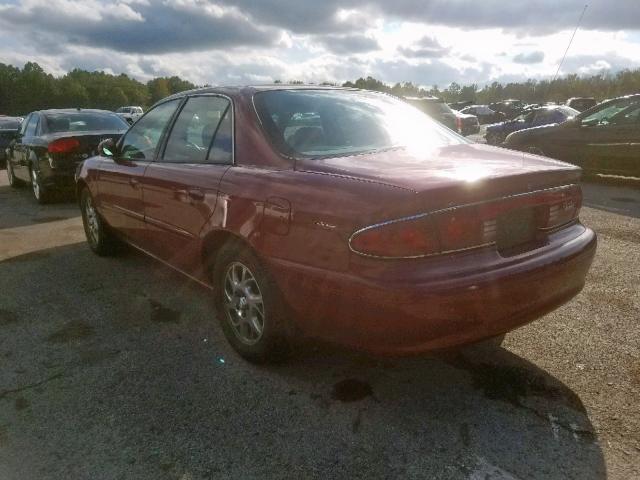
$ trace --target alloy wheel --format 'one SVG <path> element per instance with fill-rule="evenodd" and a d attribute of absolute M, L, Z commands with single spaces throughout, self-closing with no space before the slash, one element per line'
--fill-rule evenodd
<path fill-rule="evenodd" d="M 37 201 L 41 199 L 41 190 L 38 177 L 36 170 L 31 170 L 32 187 L 34 195 Z"/>
<path fill-rule="evenodd" d="M 264 329 L 265 311 L 262 294 L 259 286 L 255 277 L 248 267 L 237 261 L 230 264 L 224 276 L 223 297 L 224 308 L 234 333 L 241 342 L 248 345 L 254 345 L 262 338 Z"/>
<path fill-rule="evenodd" d="M 93 245 L 97 245 L 99 242 L 99 234 L 100 236 L 99 223 L 97 213 L 94 207 L 93 208 L 91 197 L 87 195 L 85 202 L 85 215 L 87 226 L 87 230 L 89 234 L 89 240 Z"/>

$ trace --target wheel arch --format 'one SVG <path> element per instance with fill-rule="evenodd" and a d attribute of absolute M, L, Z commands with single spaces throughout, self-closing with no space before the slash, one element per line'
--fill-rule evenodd
<path fill-rule="evenodd" d="M 217 229 L 207 233 L 202 240 L 202 246 L 201 253 L 202 259 L 208 270 L 211 271 L 216 261 L 218 254 L 222 247 L 230 243 L 236 243 L 246 248 L 259 258 L 262 258 L 255 248 L 247 239 L 236 233 L 225 229 Z"/>

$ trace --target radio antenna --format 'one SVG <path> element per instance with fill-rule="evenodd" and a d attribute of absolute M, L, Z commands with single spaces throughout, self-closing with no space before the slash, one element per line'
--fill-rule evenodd
<path fill-rule="evenodd" d="M 588 7 L 588 4 L 585 4 L 581 14 L 571 37 L 568 44 L 563 56 L 559 64 L 555 74 L 550 82 L 546 97 L 548 97 L 549 92 L 550 92 L 553 81 L 555 81 L 559 73 L 565 59 L 574 39 Z"/>

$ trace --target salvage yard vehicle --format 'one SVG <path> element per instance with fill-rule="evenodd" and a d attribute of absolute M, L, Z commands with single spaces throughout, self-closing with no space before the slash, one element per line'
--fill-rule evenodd
<path fill-rule="evenodd" d="M 574 97 L 567 100 L 566 105 L 579 111 L 582 112 L 597 105 L 597 101 L 592 97 Z"/>
<path fill-rule="evenodd" d="M 299 337 L 317 338 L 381 354 L 410 354 L 493 339 L 548 312 L 573 298 L 582 288 L 596 249 L 596 235 L 578 221 L 581 204 L 580 169 L 562 162 L 469 142 L 404 102 L 386 94 L 342 88 L 267 86 L 198 89 L 170 96 L 154 106 L 117 141 L 104 140 L 99 147 L 101 155 L 86 160 L 77 174 L 77 189 L 88 245 L 99 256 L 113 253 L 119 240 L 130 244 L 212 289 L 217 318 L 228 341 L 242 356 L 255 362 L 276 359 Z"/>
<path fill-rule="evenodd" d="M 477 117 L 479 122 L 481 125 L 490 124 L 503 121 L 508 118 L 502 113 L 492 110 L 488 106 L 484 105 L 474 105 L 463 108 L 459 113 L 473 115 Z"/>
<path fill-rule="evenodd" d="M 142 107 L 138 106 L 125 106 L 117 109 L 115 112 L 117 114 L 126 121 L 130 124 L 134 123 L 137 119 L 141 117 L 144 113 Z"/>
<path fill-rule="evenodd" d="M 488 144 L 493 145 L 498 145 L 502 143 L 508 134 L 521 130 L 538 126 L 561 123 L 579 114 L 578 111 L 566 106 L 547 106 L 533 109 L 520 115 L 514 119 L 486 126 L 486 131 L 485 138 Z"/>
<path fill-rule="evenodd" d="M 478 118 L 473 115 L 461 113 L 454 110 L 442 100 L 436 97 L 405 97 L 404 100 L 408 103 L 416 107 L 439 122 L 458 133 L 464 136 L 475 134 L 479 132 L 480 128 Z"/>
<path fill-rule="evenodd" d="M 580 166 L 588 173 L 599 173 L 640 177 L 640 93 L 618 98 L 603 102 L 571 119 L 560 124 L 527 129 L 510 134 L 503 143 L 505 147 L 548 156 Z"/>
<path fill-rule="evenodd" d="M 57 109 L 32 112 L 25 119 L 8 148 L 7 173 L 10 186 L 15 187 L 30 183 L 36 201 L 45 204 L 56 190 L 74 189 L 74 175 L 78 164 L 94 153 L 100 141 L 104 138 L 118 138 L 128 127 L 127 123 L 114 113 L 102 110 L 76 109 Z"/>
<path fill-rule="evenodd" d="M 13 117 L 0 115 L 0 167 L 4 167 L 6 164 L 6 154 L 7 148 L 12 140 L 14 139 L 20 127 L 22 121 L 22 117 Z"/>

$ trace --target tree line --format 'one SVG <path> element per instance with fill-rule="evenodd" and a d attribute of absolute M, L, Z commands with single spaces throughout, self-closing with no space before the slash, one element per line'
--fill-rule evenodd
<path fill-rule="evenodd" d="M 486 104 L 497 101 L 513 98 L 521 100 L 527 103 L 539 103 L 552 102 L 561 103 L 572 97 L 594 97 L 599 101 L 624 95 L 640 93 L 640 69 L 620 71 L 614 74 L 610 73 L 602 73 L 590 76 L 580 76 L 576 74 L 571 74 L 552 80 L 536 80 L 532 79 L 522 82 L 512 82 L 504 84 L 497 82 L 493 82 L 481 88 L 476 84 L 462 86 L 455 81 L 441 91 L 437 86 L 428 89 L 422 88 L 411 82 L 403 82 L 392 85 L 386 84 L 370 76 L 352 81 L 345 82 L 343 86 L 386 92 L 399 96 L 435 96 L 441 98 L 447 102 L 470 101 L 479 104 Z"/>
<path fill-rule="evenodd" d="M 0 114 L 11 115 L 25 115 L 31 111 L 52 108 L 97 108 L 111 110 L 128 105 L 138 105 L 146 107 L 171 94 L 194 88 L 195 85 L 176 76 L 155 78 L 146 83 L 142 83 L 124 74 L 114 75 L 98 71 L 90 72 L 76 68 L 59 78 L 45 72 L 37 63 L 27 62 L 22 69 L 13 66 L 0 63 Z"/>
<path fill-rule="evenodd" d="M 138 105 L 146 107 L 171 94 L 194 88 L 194 84 L 177 76 L 156 78 L 143 83 L 124 74 L 114 75 L 99 71 L 88 72 L 77 68 L 58 78 L 47 73 L 37 63 L 27 62 L 22 69 L 13 66 L 0 63 L 0 114 L 13 115 L 24 115 L 34 110 L 65 107 L 98 108 L 112 110 L 125 105 Z M 609 98 L 640 92 L 640 69 L 585 76 L 572 74 L 552 80 L 532 80 L 506 83 L 493 82 L 483 87 L 474 84 L 462 86 L 455 81 L 441 91 L 437 86 L 427 89 L 410 82 L 402 82 L 391 85 L 369 76 L 346 82 L 342 86 L 386 92 L 399 96 L 436 96 L 448 102 L 463 101 L 485 104 L 510 98 L 516 98 L 528 103 L 563 102 L 570 97 L 579 96 L 595 97 L 599 101 Z M 287 83 L 300 84 L 304 82 L 294 80 Z"/>

